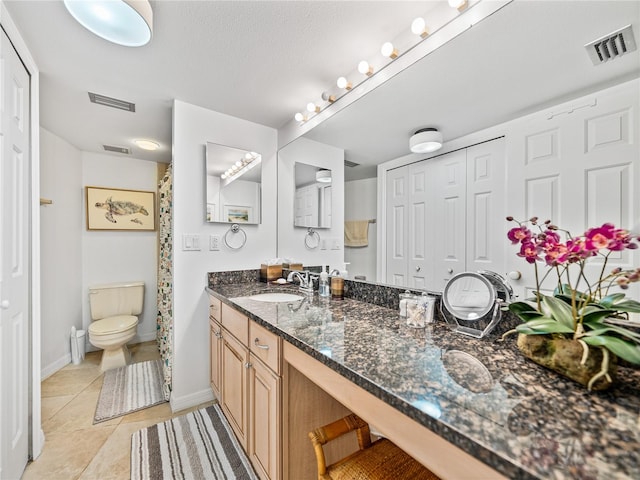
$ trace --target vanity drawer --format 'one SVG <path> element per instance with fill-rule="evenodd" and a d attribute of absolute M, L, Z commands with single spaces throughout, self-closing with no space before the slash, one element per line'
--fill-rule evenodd
<path fill-rule="evenodd" d="M 222 326 L 240 341 L 243 345 L 248 346 L 248 325 L 249 321 L 247 317 L 243 315 L 234 309 L 223 303 L 222 305 L 221 320 Z"/>
<path fill-rule="evenodd" d="M 221 314 L 221 301 L 212 295 L 209 295 L 209 317 L 219 322 L 220 322 Z"/>
<path fill-rule="evenodd" d="M 280 372 L 281 341 L 280 337 L 254 322 L 252 320 L 249 325 L 249 347 L 251 352 L 262 361 L 278 375 Z"/>

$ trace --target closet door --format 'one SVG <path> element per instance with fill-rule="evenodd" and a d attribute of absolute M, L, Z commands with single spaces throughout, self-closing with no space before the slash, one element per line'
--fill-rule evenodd
<path fill-rule="evenodd" d="M 432 283 L 432 288 L 437 291 L 443 291 L 447 281 L 455 274 L 465 271 L 466 197 L 466 150 L 460 150 L 430 161 L 429 166 L 433 169 L 436 180 L 433 188 L 435 213 L 430 235 L 435 236 L 434 253 L 434 277 Z"/>
<path fill-rule="evenodd" d="M 421 289 L 429 288 L 432 283 L 432 270 L 430 266 L 428 251 L 427 232 L 433 231 L 433 223 L 428 220 L 432 213 L 432 209 L 429 203 L 428 172 L 428 161 L 423 161 L 409 166 L 408 177 L 409 192 L 407 205 L 408 209 L 408 236 L 407 240 L 408 254 L 407 270 L 408 286 Z"/>
<path fill-rule="evenodd" d="M 386 190 L 387 194 L 386 219 L 386 283 L 393 285 L 405 286 L 409 284 L 407 273 L 408 262 L 407 243 L 408 228 L 407 223 L 408 215 L 409 167 L 405 166 L 388 172 Z"/>
<path fill-rule="evenodd" d="M 466 209 L 467 213 L 466 234 L 466 271 L 474 271 L 489 270 L 504 275 L 506 233 L 510 227 L 505 220 L 505 187 L 505 143 L 504 138 L 494 140 L 466 148 Z"/>

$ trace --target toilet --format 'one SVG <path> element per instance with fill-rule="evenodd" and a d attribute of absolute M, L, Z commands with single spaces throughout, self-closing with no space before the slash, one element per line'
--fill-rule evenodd
<path fill-rule="evenodd" d="M 89 297 L 92 322 L 88 328 L 89 340 L 92 345 L 103 350 L 101 365 L 102 371 L 127 365 L 130 361 L 130 354 L 126 344 L 136 335 L 138 322 L 137 315 L 141 314 L 144 301 L 144 282 L 134 282 L 99 285 L 89 287 Z"/>

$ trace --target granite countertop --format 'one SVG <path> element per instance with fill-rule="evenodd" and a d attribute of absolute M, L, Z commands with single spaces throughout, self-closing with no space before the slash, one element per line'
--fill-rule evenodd
<path fill-rule="evenodd" d="M 441 321 L 421 329 L 411 329 L 395 310 L 352 299 L 321 301 L 317 294 L 291 303 L 264 303 L 246 297 L 254 294 L 271 291 L 298 293 L 296 289 L 257 283 L 217 285 L 207 291 L 395 408 L 510 478 L 579 479 L 640 479 L 640 369 L 619 368 L 617 385 L 607 392 L 589 392 L 584 388 L 531 362 L 517 351 L 514 336 L 501 341 L 499 335 L 476 339 L 454 333 Z"/>

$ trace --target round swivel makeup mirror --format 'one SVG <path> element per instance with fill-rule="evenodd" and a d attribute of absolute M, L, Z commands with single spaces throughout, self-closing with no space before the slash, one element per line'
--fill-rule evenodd
<path fill-rule="evenodd" d="M 506 281 L 498 274 L 488 271 L 479 272 L 464 272 L 456 275 L 447 282 L 442 296 L 441 311 L 445 320 L 456 332 L 477 338 L 482 338 L 490 333 L 501 319 L 500 304 L 511 302 L 513 291 Z"/>
<path fill-rule="evenodd" d="M 482 318 L 494 308 L 496 297 L 496 291 L 492 284 L 482 274 L 471 272 L 463 272 L 452 277 L 446 284 L 443 294 L 443 301 L 446 308 L 449 312 L 459 320 L 468 321 L 476 321 Z"/>

